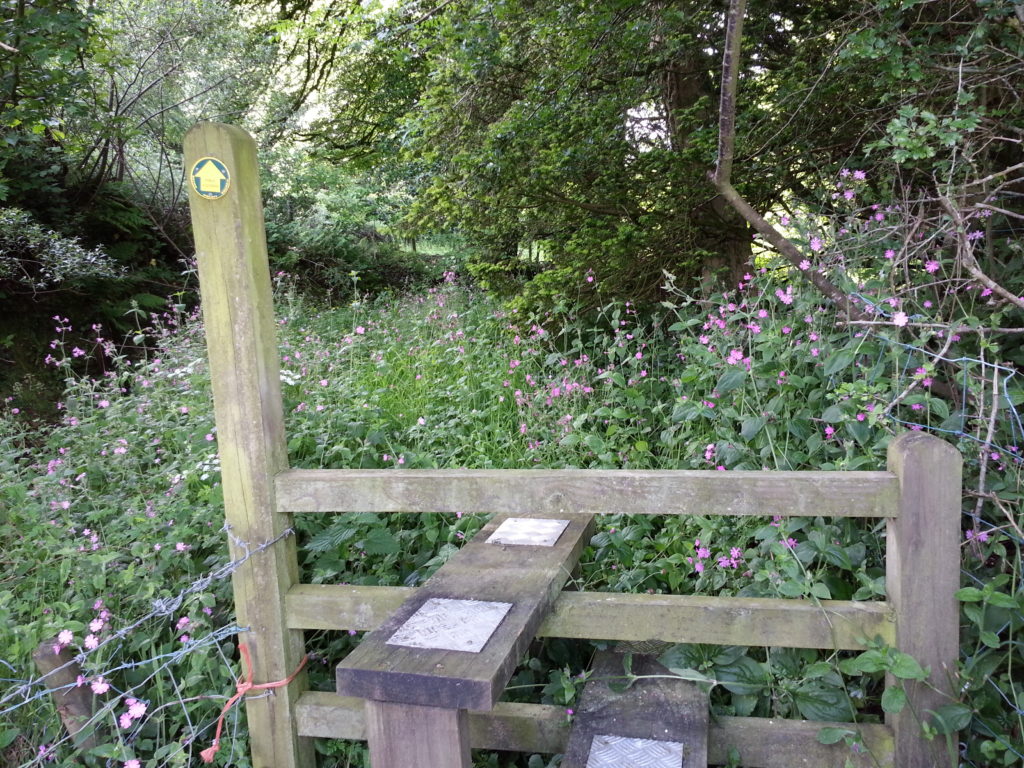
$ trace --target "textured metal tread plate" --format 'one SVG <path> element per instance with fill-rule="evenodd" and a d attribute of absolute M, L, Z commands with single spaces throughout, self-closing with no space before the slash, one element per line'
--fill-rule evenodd
<path fill-rule="evenodd" d="M 586 768 L 680 768 L 683 764 L 683 743 L 607 735 L 594 735 L 592 742 Z"/>
<path fill-rule="evenodd" d="M 517 518 L 513 517 L 505 520 L 485 542 L 491 544 L 522 545 L 544 546 L 551 547 L 555 545 L 561 535 L 569 524 L 568 520 L 537 518 Z"/>
<path fill-rule="evenodd" d="M 480 652 L 512 607 L 513 603 L 439 598 L 430 598 L 387 640 L 387 644 L 418 648 L 459 651 Z"/>

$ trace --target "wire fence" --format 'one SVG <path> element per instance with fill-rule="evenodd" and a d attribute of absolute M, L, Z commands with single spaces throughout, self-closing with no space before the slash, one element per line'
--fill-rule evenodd
<path fill-rule="evenodd" d="M 188 597 L 208 591 L 215 582 L 226 580 L 246 562 L 285 538 L 295 534 L 290 527 L 273 539 L 256 544 L 241 541 L 226 524 L 222 529 L 243 554 L 195 580 L 172 597 L 155 599 L 149 612 L 116 630 L 94 648 L 80 650 L 73 658 L 46 673 L 24 679 L 16 677 L 0 678 L 5 690 L 0 697 L 0 725 L 17 710 L 36 703 L 47 707 L 50 698 L 76 687 L 99 685 L 99 693 L 113 693 L 82 725 L 82 734 L 104 729 L 108 721 L 118 740 L 129 746 L 142 735 L 145 722 L 158 716 L 163 709 L 179 706 L 189 734 L 183 740 L 165 745 L 156 752 L 162 757 L 145 762 L 154 768 L 194 763 L 195 754 L 212 736 L 220 706 L 210 707 L 210 716 L 194 722 L 188 704 L 203 701 L 223 702 L 230 695 L 211 694 L 195 697 L 184 697 L 176 669 L 188 656 L 216 654 L 227 679 L 235 679 L 234 665 L 225 650 L 225 644 L 249 629 L 230 624 L 197 636 L 193 635 L 176 650 L 142 659 L 108 662 L 98 665 L 91 662 L 96 658 L 118 658 L 125 655 L 125 642 L 136 630 L 154 621 L 165 621 L 180 609 Z M 68 732 L 62 737 L 38 746 L 35 756 L 21 767 L 54 763 L 60 747 L 76 745 L 77 738 Z M 149 709 L 145 694 L 158 679 L 168 681 L 175 694 L 156 709 Z M 238 707 L 228 713 L 231 750 L 226 761 L 228 765 L 236 764 L 236 738 L 240 727 Z M 130 688 L 119 689 L 112 687 L 111 680 L 124 679 L 124 672 L 146 670 L 145 676 L 133 682 Z M 106 761 L 108 765 L 138 765 L 133 759 L 123 759 L 125 752 L 114 747 Z M 130 714 L 134 703 L 143 703 L 137 717 L 115 714 L 118 704 L 125 704 Z M 76 675 L 77 681 L 61 685 L 50 682 L 59 673 L 68 671 Z M 16 676 L 19 671 L 7 662 L 1 662 Z M 258 698 L 274 694 L 267 692 L 247 697 Z M 80 672 L 87 668 L 91 671 L 87 677 Z"/>

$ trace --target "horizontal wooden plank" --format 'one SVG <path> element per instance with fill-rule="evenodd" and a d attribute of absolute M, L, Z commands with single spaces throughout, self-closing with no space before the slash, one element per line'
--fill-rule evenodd
<path fill-rule="evenodd" d="M 564 515 L 564 529 L 551 546 L 490 543 L 486 540 L 499 529 L 504 516 L 496 516 L 414 593 L 337 666 L 337 690 L 341 694 L 383 702 L 414 705 L 420 708 L 491 710 L 529 646 L 592 535 L 592 515 Z M 439 619 L 436 613 L 415 630 L 406 630 L 407 623 L 429 607 L 428 601 L 435 601 L 434 610 L 453 601 L 474 601 L 462 604 L 473 608 Z M 502 605 L 507 611 L 496 620 L 478 622 L 480 607 Z M 408 634 L 400 642 L 392 640 L 398 631 Z M 458 623 L 458 633 L 448 627 L 448 622 Z M 471 637 L 478 645 L 462 645 Z"/>
<path fill-rule="evenodd" d="M 282 512 L 439 512 L 456 514 L 533 512 L 554 515 L 561 513 L 765 516 L 892 517 L 898 514 L 898 482 L 890 472 L 758 472 L 589 470 L 290 470 L 281 473 L 275 478 L 277 504 Z"/>
<path fill-rule="evenodd" d="M 731 747 L 739 750 L 743 765 L 749 768 L 842 768 L 847 764 L 856 768 L 893 768 L 893 745 L 891 729 L 883 725 L 860 725 L 760 718 L 717 717 L 710 724 L 708 736 L 708 763 L 725 764 Z M 491 712 L 470 714 L 470 739 L 472 748 L 552 754 L 564 752 L 569 736 L 564 708 L 544 705 L 499 702 Z M 363 700 L 324 692 L 306 692 L 300 697 L 296 709 L 299 736 L 360 740 L 366 739 Z M 822 745 L 816 740 L 821 728 L 832 725 L 859 731 L 866 750 L 856 752 L 844 744 Z"/>
<path fill-rule="evenodd" d="M 886 602 L 821 601 L 819 605 L 810 601 L 761 598 L 740 598 L 687 595 L 660 595 L 587 592 L 562 592 L 537 632 L 541 636 L 628 641 L 658 640 L 678 642 L 862 650 L 861 639 L 879 637 L 889 645 L 895 642 L 894 617 Z M 339 629 L 363 631 L 375 629 L 415 591 L 411 588 L 303 584 L 292 587 L 285 598 L 288 626 L 293 629 Z"/>

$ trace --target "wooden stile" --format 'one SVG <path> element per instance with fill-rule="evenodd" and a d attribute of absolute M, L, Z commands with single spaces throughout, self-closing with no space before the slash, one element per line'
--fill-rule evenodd
<path fill-rule="evenodd" d="M 225 510 L 232 559 L 240 559 L 258 545 L 277 540 L 272 546 L 245 561 L 232 575 L 238 624 L 249 629 L 240 639 L 250 647 L 256 684 L 286 679 L 297 667 L 303 656 L 303 632 L 287 629 L 284 614 L 284 592 L 299 579 L 294 536 L 286 535 L 292 524 L 290 515 L 278 511 L 272 478 L 287 467 L 277 345 L 255 142 L 238 127 L 203 122 L 190 130 L 184 142 L 186 172 L 190 175 L 204 158 L 215 158 L 230 174 L 230 185 L 221 197 L 206 199 L 194 188 L 189 192 L 213 391 Z M 296 736 L 294 703 L 305 684 L 304 674 L 290 685 L 264 697 L 246 701 L 254 768 L 308 768 L 313 765 L 312 743 Z"/>
<path fill-rule="evenodd" d="M 925 740 L 921 736 L 921 723 L 928 719 L 929 713 L 954 700 L 959 649 L 959 608 L 954 594 L 959 587 L 959 554 L 962 457 L 953 445 L 930 435 L 910 431 L 893 440 L 888 449 L 888 467 L 900 479 L 900 515 L 887 523 L 886 579 L 888 596 L 897 616 L 895 647 L 915 658 L 931 673 L 927 683 L 905 681 L 908 703 L 901 713 L 886 718 L 894 729 L 896 765 L 900 768 L 926 768 L 955 762 L 955 752 L 950 756 L 944 739 Z M 889 677 L 887 685 L 902 684 Z M 955 733 L 950 741 L 956 745 Z"/>
<path fill-rule="evenodd" d="M 906 683 L 909 705 L 884 725 L 853 725 L 869 751 L 857 754 L 844 745 L 817 743 L 822 722 L 718 717 L 708 726 L 707 749 L 711 763 L 726 762 L 730 748 L 739 749 L 744 765 L 778 768 L 839 766 L 925 768 L 950 762 L 943 741 L 922 738 L 920 722 L 951 699 L 956 687 L 961 459 L 954 447 L 937 438 L 913 432 L 891 441 L 886 472 L 729 472 L 594 470 L 294 470 L 287 467 L 277 347 L 254 143 L 240 128 L 200 123 L 186 135 L 185 152 L 215 404 L 226 518 L 232 559 L 244 560 L 233 576 L 237 618 L 253 656 L 255 683 L 286 680 L 301 662 L 304 629 L 378 629 L 419 592 L 413 589 L 299 584 L 292 513 L 367 512 L 497 513 L 501 515 L 637 514 L 756 515 L 886 518 L 888 601 L 875 603 L 561 592 L 559 579 L 530 577 L 469 550 L 436 584 L 472 584 L 474 567 L 497 568 L 498 579 L 536 591 L 547 616 L 532 615 L 522 634 L 612 640 L 647 640 L 856 650 L 875 638 L 915 657 L 932 672 L 927 684 Z M 568 733 L 562 708 L 500 702 L 489 680 L 473 703 L 494 707 L 488 712 L 437 708 L 432 701 L 364 701 L 328 693 L 306 691 L 304 674 L 289 685 L 246 703 L 254 768 L 313 768 L 312 737 L 369 739 L 376 767 L 470 768 L 469 747 L 553 753 L 566 750 Z"/>
<path fill-rule="evenodd" d="M 472 768 L 469 738 L 468 712 L 464 710 L 365 700 L 366 736 L 370 749 L 372 766 L 392 768 Z"/>
<path fill-rule="evenodd" d="M 290 512 L 442 512 L 452 514 L 495 513 L 516 514 L 524 510 L 553 516 L 562 513 L 761 516 L 890 517 L 897 508 L 898 481 L 890 472 L 722 472 L 678 470 L 379 470 L 292 470 L 280 474 L 275 480 L 279 507 Z"/>
<path fill-rule="evenodd" d="M 498 516 L 476 534 L 473 541 L 459 551 L 337 666 L 338 693 L 381 701 L 458 709 L 488 710 L 493 707 L 533 638 L 544 615 L 560 592 L 592 532 L 592 518 L 575 514 L 556 544 L 550 547 L 521 546 L 513 547 L 484 543 L 484 539 L 495 531 L 503 518 Z M 389 644 L 389 639 L 427 600 L 455 598 L 512 606 L 480 651 L 472 652 Z"/>
<path fill-rule="evenodd" d="M 702 643 L 745 646 L 753 636 L 766 646 L 847 650 L 863 650 L 865 638 L 891 644 L 895 642 L 895 615 L 887 602 L 821 601 L 787 599 L 720 597 L 695 595 L 635 594 L 562 591 L 538 631 L 538 636 L 623 641 L 661 640 L 676 643 Z M 301 584 L 291 587 L 285 598 L 288 626 L 303 629 L 347 629 L 364 631 L 376 629 L 415 592 L 415 588 Z"/>
<path fill-rule="evenodd" d="M 884 725 L 833 723 L 751 717 L 720 717 L 712 718 L 708 734 L 708 760 L 714 764 L 727 764 L 729 750 L 736 747 L 748 768 L 894 768 L 892 729 Z M 499 702 L 491 712 L 470 712 L 470 744 L 473 749 L 533 752 L 551 754 L 565 752 L 570 732 L 564 708 L 550 705 Z M 366 725 L 363 700 L 325 692 L 309 691 L 302 695 L 298 704 L 299 732 L 306 736 L 366 740 Z M 825 745 L 818 742 L 818 733 L 825 726 L 845 727 L 860 734 L 865 749 L 854 751 L 842 743 Z"/>

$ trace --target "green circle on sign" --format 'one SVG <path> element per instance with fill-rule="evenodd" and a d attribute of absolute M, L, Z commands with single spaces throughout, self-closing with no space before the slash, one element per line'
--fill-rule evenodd
<path fill-rule="evenodd" d="M 226 166 L 218 159 L 211 157 L 202 157 L 193 164 L 190 175 L 191 183 L 194 190 L 201 196 L 208 199 L 215 199 L 223 197 L 228 191 L 230 184 L 230 174 Z"/>

